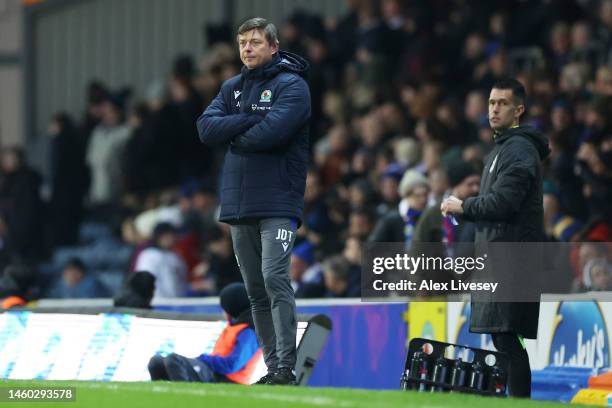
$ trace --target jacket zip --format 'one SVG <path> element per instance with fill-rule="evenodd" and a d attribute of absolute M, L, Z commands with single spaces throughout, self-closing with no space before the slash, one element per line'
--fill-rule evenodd
<path fill-rule="evenodd" d="M 240 190 L 238 206 L 238 214 L 237 219 L 240 220 L 241 218 L 241 204 L 243 195 L 244 187 L 244 174 L 243 159 L 244 159 L 242 155 L 240 155 L 240 176 L 241 180 L 240 185 Z"/>
<path fill-rule="evenodd" d="M 252 81 L 246 81 L 243 75 L 241 81 L 241 89 L 242 91 L 240 97 L 240 112 L 246 112 L 247 106 L 243 103 L 249 100 L 250 95 L 252 86 Z M 240 154 L 240 189 L 237 216 L 238 221 L 242 218 L 241 213 L 241 205 L 243 197 L 244 185 L 244 158 L 242 154 Z M 251 87 L 246 87 L 247 83 L 251 83 Z"/>

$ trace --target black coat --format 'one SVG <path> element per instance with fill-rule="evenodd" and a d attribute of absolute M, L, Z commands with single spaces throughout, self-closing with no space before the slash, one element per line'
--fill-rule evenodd
<path fill-rule="evenodd" d="M 405 227 L 405 223 L 398 210 L 394 209 L 386 213 L 376 224 L 373 230 L 368 238 L 368 242 L 405 242 L 405 235 L 404 231 Z"/>
<path fill-rule="evenodd" d="M 13 253 L 11 255 L 15 261 L 24 261 L 31 262 L 36 261 L 42 252 L 42 241 L 41 226 L 43 222 L 42 215 L 43 205 L 39 190 L 43 179 L 38 172 L 26 166 L 23 166 L 14 172 L 5 174 L 0 179 L 0 215 L 7 228 L 6 242 Z"/>
<path fill-rule="evenodd" d="M 541 162 L 549 153 L 547 139 L 531 127 L 520 126 L 495 135 L 495 147 L 487 158 L 481 181 L 480 196 L 465 199 L 463 204 L 464 218 L 476 224 L 475 242 L 540 242 L 545 240 L 543 221 L 543 204 L 542 169 Z M 539 303 L 497 302 L 473 302 L 470 331 L 478 333 L 497 333 L 510 332 L 520 334 L 528 338 L 535 338 L 537 334 Z"/>
<path fill-rule="evenodd" d="M 78 227 L 82 218 L 84 198 L 88 190 L 89 179 L 88 170 L 85 160 L 85 146 L 76 130 L 69 122 L 62 131 L 51 140 L 51 181 L 52 193 L 50 203 L 50 216 L 49 222 L 54 246 L 64 246 L 76 244 L 78 236 Z"/>
<path fill-rule="evenodd" d="M 207 145 L 228 145 L 222 172 L 220 221 L 234 223 L 250 218 L 282 217 L 291 218 L 301 221 L 303 215 L 304 197 L 309 147 L 308 125 L 311 111 L 309 89 L 303 77 L 309 64 L 299 56 L 280 51 L 270 62 L 261 67 L 251 70 L 244 68 L 241 74 L 226 81 L 222 86 L 221 91 L 200 117 L 197 122 L 200 140 Z"/>

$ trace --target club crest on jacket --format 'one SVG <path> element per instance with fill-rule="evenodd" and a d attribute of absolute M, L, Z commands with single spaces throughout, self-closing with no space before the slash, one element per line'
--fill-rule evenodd
<path fill-rule="evenodd" d="M 261 93 L 260 100 L 259 102 L 270 102 L 271 100 L 272 94 L 271 90 L 267 89 Z"/>

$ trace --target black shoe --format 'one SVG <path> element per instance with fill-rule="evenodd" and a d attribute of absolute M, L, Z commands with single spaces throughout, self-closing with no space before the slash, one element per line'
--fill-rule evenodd
<path fill-rule="evenodd" d="M 256 382 L 253 384 L 256 385 L 270 384 L 271 380 L 275 377 L 276 373 L 277 372 L 268 372 L 267 374 L 262 377 Z"/>
<path fill-rule="evenodd" d="M 286 367 L 278 369 L 277 373 L 272 378 L 268 384 L 275 385 L 297 385 L 296 378 L 291 369 Z"/>

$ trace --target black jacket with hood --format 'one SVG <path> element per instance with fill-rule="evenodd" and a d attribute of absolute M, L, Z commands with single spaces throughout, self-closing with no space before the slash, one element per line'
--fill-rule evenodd
<path fill-rule="evenodd" d="M 534 128 L 526 126 L 518 126 L 495 135 L 495 147 L 487 158 L 480 185 L 480 194 L 476 197 L 467 198 L 463 204 L 463 218 L 474 222 L 476 226 L 475 242 L 545 242 L 543 215 L 542 161 L 550 152 L 547 139 Z M 470 331 L 480 333 L 516 333 L 528 338 L 535 338 L 537 334 L 539 303 L 533 302 L 524 303 L 514 302 L 473 302 Z"/>

